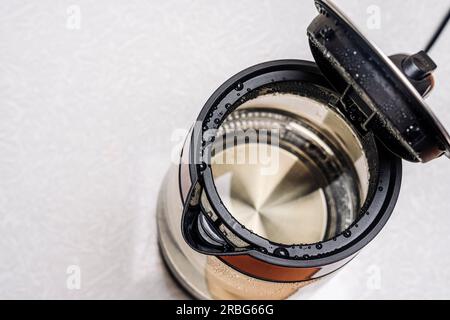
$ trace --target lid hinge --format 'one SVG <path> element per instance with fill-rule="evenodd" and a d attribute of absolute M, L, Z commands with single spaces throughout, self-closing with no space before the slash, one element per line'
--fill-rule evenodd
<path fill-rule="evenodd" d="M 351 122 L 358 125 L 365 131 L 369 131 L 369 125 L 376 116 L 376 112 L 367 109 L 362 109 L 360 104 L 355 103 L 353 96 L 355 98 L 354 90 L 351 84 L 348 84 L 343 92 L 339 98 L 339 101 L 343 107 L 344 114 L 348 117 Z"/>

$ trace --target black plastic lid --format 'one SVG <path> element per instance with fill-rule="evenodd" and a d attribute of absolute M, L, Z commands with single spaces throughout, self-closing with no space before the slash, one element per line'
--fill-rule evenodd
<path fill-rule="evenodd" d="M 313 21 L 308 28 L 308 34 L 311 50 L 316 62 L 324 75 L 341 96 L 337 104 L 351 121 L 365 129 L 371 131 L 395 154 L 409 161 L 426 162 L 445 154 L 450 155 L 450 136 L 425 102 L 422 96 L 428 94 L 434 84 L 431 72 L 437 67 L 424 51 L 412 56 L 398 55 L 389 58 L 363 36 L 356 28 L 329 0 L 315 0 L 316 6 L 320 14 Z"/>

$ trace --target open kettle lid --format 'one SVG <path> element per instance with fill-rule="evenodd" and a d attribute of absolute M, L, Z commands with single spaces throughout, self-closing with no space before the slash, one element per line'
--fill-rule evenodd
<path fill-rule="evenodd" d="M 434 83 L 432 73 L 437 66 L 424 51 L 410 56 L 401 54 L 388 57 L 366 38 L 362 34 L 339 9 L 328 0 L 314 0 L 319 13 L 307 29 L 311 51 L 319 68 L 330 83 L 341 96 L 338 103 L 342 111 L 352 122 L 373 133 L 392 152 L 406 160 L 417 162 L 426 162 L 445 154 L 450 156 L 450 136 L 443 126 L 422 98 L 429 93 Z"/>

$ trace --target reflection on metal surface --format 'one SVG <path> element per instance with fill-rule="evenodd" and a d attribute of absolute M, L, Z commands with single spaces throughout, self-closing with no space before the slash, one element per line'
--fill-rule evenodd
<path fill-rule="evenodd" d="M 224 203 L 235 218 L 247 228 L 263 237 L 279 243 L 287 244 L 300 243 L 312 243 L 322 240 L 325 234 L 327 221 L 327 208 L 325 196 L 320 184 L 322 178 L 314 175 L 313 163 L 303 162 L 290 152 L 276 147 L 272 147 L 272 158 L 276 156 L 279 163 L 278 168 L 273 175 L 261 175 L 261 164 L 257 163 L 233 164 L 214 164 L 213 158 L 213 170 L 215 177 L 215 184 Z M 259 146 L 255 144 L 244 144 L 223 151 L 226 159 L 237 157 L 243 153 L 257 152 Z"/>

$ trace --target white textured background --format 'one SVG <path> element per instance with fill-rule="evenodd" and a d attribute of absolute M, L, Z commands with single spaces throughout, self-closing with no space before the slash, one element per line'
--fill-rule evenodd
<path fill-rule="evenodd" d="M 0 298 L 180 298 L 184 296 L 167 275 L 157 251 L 155 223 L 156 194 L 170 159 L 173 142 L 170 137 L 175 129 L 188 127 L 210 94 L 227 78 L 246 67 L 264 61 L 285 58 L 311 59 L 305 34 L 306 27 L 316 14 L 312 1 L 167 0 L 163 1 L 11 1 L 1 0 L 0 10 Z M 403 188 L 398 204 L 385 229 L 357 258 L 315 293 L 315 298 L 450 298 L 450 160 L 443 158 L 426 165 L 405 164 Z M 337 2 L 386 53 L 415 52 L 422 48 L 450 4 L 449 0 L 341 0 Z M 441 68 L 436 73 L 437 85 L 429 102 L 446 126 L 450 129 L 450 27 L 431 54 Z M 381 30 L 368 30 L 366 9 L 375 3 L 381 9 Z M 81 290 L 68 290 L 66 268 L 77 264 L 81 269 Z M 73 8 L 81 11 L 80 29 L 72 28 Z"/>

